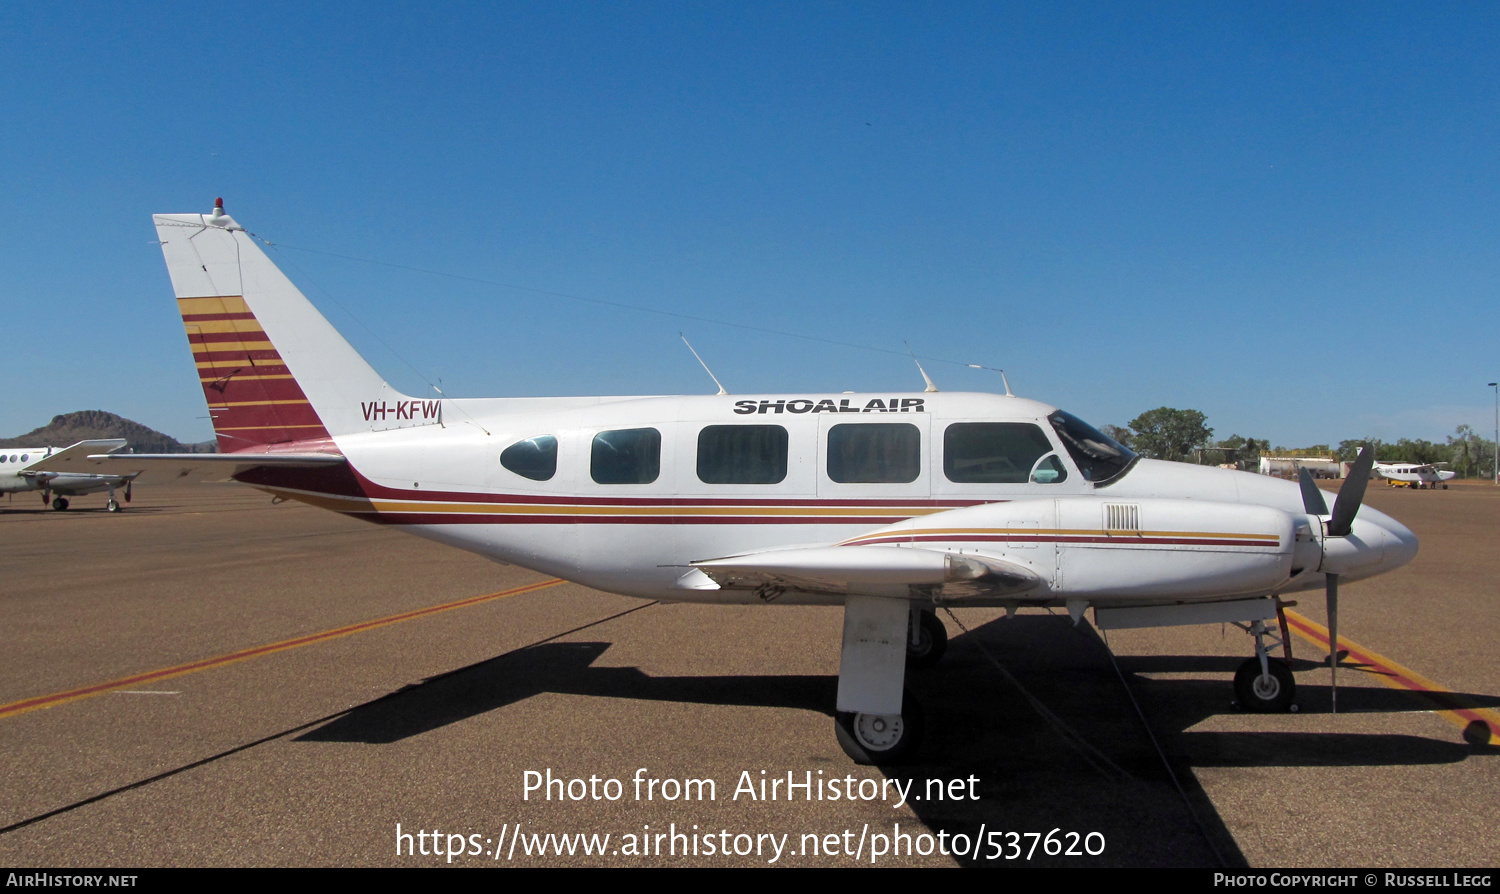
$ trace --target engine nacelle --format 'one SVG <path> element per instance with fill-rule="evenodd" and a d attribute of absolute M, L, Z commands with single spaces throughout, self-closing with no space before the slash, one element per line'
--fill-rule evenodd
<path fill-rule="evenodd" d="M 1255 505 L 1175 499 L 1113 500 L 1097 496 L 987 504 L 911 519 L 848 541 L 847 545 L 898 545 L 992 558 L 1031 570 L 1044 584 L 1023 595 L 1021 600 L 1114 601 L 1208 598 L 1272 593 L 1292 579 L 1293 571 L 1316 566 L 1319 549 L 1314 541 L 1299 550 L 1296 535 L 1297 518 L 1283 510 Z"/>

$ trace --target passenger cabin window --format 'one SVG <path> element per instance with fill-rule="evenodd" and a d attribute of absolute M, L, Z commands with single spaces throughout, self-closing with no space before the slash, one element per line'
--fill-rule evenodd
<path fill-rule="evenodd" d="M 593 439 L 591 455 L 591 474 L 594 481 L 600 484 L 646 484 L 656 481 L 660 471 L 661 435 L 654 427 L 601 432 Z"/>
<path fill-rule="evenodd" d="M 943 463 L 945 476 L 954 483 L 1057 483 L 1066 479 L 1066 472 L 1042 429 L 1035 424 L 1007 422 L 989 423 L 954 423 L 945 430 Z"/>
<path fill-rule="evenodd" d="M 549 481 L 556 473 L 558 443 L 556 437 L 548 435 L 535 437 L 520 441 L 505 449 L 500 456 L 501 463 L 507 470 L 526 478 L 538 481 Z"/>
<path fill-rule="evenodd" d="M 716 425 L 705 427 L 699 434 L 697 456 L 697 474 L 700 481 L 710 484 L 778 484 L 786 478 L 788 464 L 788 432 L 779 425 Z"/>
<path fill-rule="evenodd" d="M 869 424 L 841 424 L 832 426 L 828 433 L 827 474 L 832 481 L 840 483 L 911 483 L 919 477 L 921 464 L 919 428 L 909 423 L 873 423 Z"/>

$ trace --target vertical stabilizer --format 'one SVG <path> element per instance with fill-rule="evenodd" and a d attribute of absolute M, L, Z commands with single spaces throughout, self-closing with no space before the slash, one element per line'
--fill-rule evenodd
<path fill-rule="evenodd" d="M 328 438 L 371 429 L 371 408 L 380 407 L 382 417 L 399 415 L 386 409 L 438 403 L 411 401 L 392 389 L 264 254 L 251 236 L 223 211 L 221 200 L 211 214 L 154 214 L 155 224 L 222 453 L 258 446 Z M 434 406 L 420 418 L 408 410 L 382 428 L 435 422 L 441 406 Z"/>

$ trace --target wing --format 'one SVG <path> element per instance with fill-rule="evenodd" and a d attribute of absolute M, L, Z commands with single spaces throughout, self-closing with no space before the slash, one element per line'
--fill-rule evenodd
<path fill-rule="evenodd" d="M 137 483 L 156 483 L 228 480 L 237 474 L 257 467 L 305 468 L 345 464 L 347 459 L 336 453 L 312 453 L 210 454 L 117 454 L 95 455 L 87 457 L 96 472 L 129 476 L 134 474 Z"/>
<path fill-rule="evenodd" d="M 1004 596 L 1038 587 L 1042 578 L 1027 568 L 997 559 L 936 550 L 885 545 L 824 545 L 773 550 L 691 563 L 718 588 L 791 590 L 823 594 L 868 594 L 898 588 L 918 588 L 923 594 L 947 599 L 977 596 Z"/>
<path fill-rule="evenodd" d="M 97 473 L 98 469 L 92 468 L 91 455 L 116 451 L 125 446 L 127 442 L 125 439 L 97 439 L 81 441 L 50 455 L 27 466 L 27 471 L 65 473 L 80 473 L 84 474 Z"/>

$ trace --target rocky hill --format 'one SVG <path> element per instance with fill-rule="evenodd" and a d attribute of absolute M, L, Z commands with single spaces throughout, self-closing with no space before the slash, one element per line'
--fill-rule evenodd
<path fill-rule="evenodd" d="M 14 438 L 0 439 L 0 448 L 17 447 L 64 447 L 85 439 L 124 438 L 129 442 L 125 449 L 138 453 L 184 453 L 215 452 L 214 441 L 186 445 L 169 436 L 133 421 L 102 410 L 90 410 L 62 414 L 54 417 L 49 424 Z"/>

